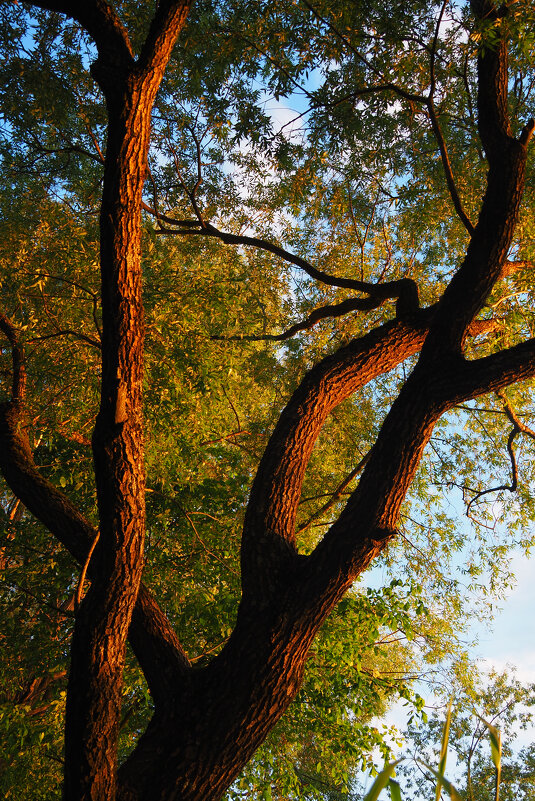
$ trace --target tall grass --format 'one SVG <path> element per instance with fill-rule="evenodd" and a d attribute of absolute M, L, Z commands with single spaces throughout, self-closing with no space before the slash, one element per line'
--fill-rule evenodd
<path fill-rule="evenodd" d="M 445 776 L 451 717 L 451 701 L 447 708 L 446 719 L 443 727 L 438 769 L 421 760 L 417 761 L 436 778 L 435 801 L 441 801 L 443 790 L 447 792 L 452 801 L 465 801 L 451 782 Z M 390 794 L 391 801 L 403 801 L 400 785 L 394 778 L 396 765 L 403 761 L 403 757 L 388 765 L 378 774 L 371 788 L 365 796 L 362 801 L 376 801 L 384 788 L 388 787 Z M 501 755 L 502 751 L 501 734 L 497 728 L 478 715 L 488 730 L 491 750 L 491 756 L 495 769 L 495 794 L 494 801 L 499 801 L 501 774 Z"/>

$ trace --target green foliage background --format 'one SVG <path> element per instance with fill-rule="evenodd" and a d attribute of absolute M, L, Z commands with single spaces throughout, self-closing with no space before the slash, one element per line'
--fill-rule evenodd
<path fill-rule="evenodd" d="M 462 257 L 468 238 L 451 205 L 436 144 L 421 107 L 391 92 L 367 93 L 363 88 L 387 82 L 416 97 L 429 90 L 429 54 L 440 6 L 425 2 L 306 4 L 198 1 L 170 64 L 155 111 L 145 201 L 174 219 L 193 218 L 192 197 L 204 219 L 227 231 L 252 233 L 278 243 L 331 274 L 373 281 L 411 277 L 418 280 L 421 304 L 434 303 Z M 282 332 L 317 308 L 349 298 L 349 291 L 318 284 L 272 254 L 196 236 L 164 235 L 154 214 L 145 214 L 143 247 L 147 340 L 145 401 L 148 528 L 145 579 L 172 620 L 189 655 L 200 665 L 218 650 L 232 630 L 239 594 L 239 531 L 254 471 L 275 421 L 307 368 L 344 343 L 394 316 L 392 305 L 323 322 L 280 344 L 261 337 Z M 461 508 L 483 490 L 509 483 L 510 465 L 505 445 L 510 427 L 501 399 L 490 397 L 453 411 L 438 424 L 404 508 L 400 537 L 381 559 L 384 586 L 374 589 L 358 583 L 328 621 L 314 647 L 300 697 L 232 789 L 228 797 L 318 799 L 347 790 L 357 770 L 371 764 L 373 748 L 388 756 L 387 736 L 378 720 L 399 696 L 421 715 L 423 701 L 413 688 L 414 680 L 453 675 L 453 665 L 464 665 L 464 625 L 472 614 L 488 615 L 488 603 L 508 587 L 510 549 L 532 545 L 534 443 L 526 437 L 516 442 L 520 481 L 516 494 L 501 490 L 476 500 L 466 521 Z M 99 395 L 98 209 L 106 112 L 87 68 L 95 53 L 83 35 L 59 16 L 5 3 L 0 8 L 1 66 L 0 294 L 4 309 L 23 334 L 28 368 L 28 430 L 41 471 L 95 521 L 90 439 Z M 0 571 L 0 790 L 6 798 L 56 799 L 59 793 L 63 709 L 73 597 L 79 581 L 78 568 L 2 486 Z M 370 449 L 400 382 L 411 367 L 408 363 L 377 380 L 335 410 L 319 440 L 307 473 L 298 523 L 301 550 L 310 550 L 340 509 L 356 478 L 348 479 Z M 475 31 L 465 4 L 450 7 L 437 40 L 436 108 L 465 211 L 475 221 L 486 173 L 474 112 L 475 43 L 491 47 L 496 30 Z M 471 355 L 480 356 L 534 334 L 532 274 L 526 269 L 504 278 L 482 315 L 498 320 L 493 331 L 471 342 Z M 511 16 L 511 112 L 518 130 L 534 109 L 533 38 L 535 28 L 531 3 L 521 1 Z M 121 750 L 126 755 L 146 723 L 152 703 L 133 659 L 126 674 Z M 533 199 L 535 176 L 531 157 L 523 214 L 512 258 L 534 259 Z M 115 4 L 134 41 L 141 41 L 150 9 L 126 1 Z M 507 398 L 526 423 L 534 418 L 529 386 L 508 389 Z M 10 352 L 2 342 L 0 365 L 4 393 L 10 385 Z M 294 123 L 281 128 L 277 115 L 295 108 Z"/>

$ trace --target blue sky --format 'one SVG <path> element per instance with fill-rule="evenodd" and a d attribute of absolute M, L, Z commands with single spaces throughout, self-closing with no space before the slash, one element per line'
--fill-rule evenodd
<path fill-rule="evenodd" d="M 529 559 L 523 554 L 517 553 L 513 560 L 512 569 L 517 581 L 516 587 L 512 590 L 506 600 L 498 604 L 501 609 L 488 631 L 483 627 L 478 627 L 480 644 L 475 650 L 475 654 L 497 669 L 504 667 L 508 664 L 517 666 L 518 680 L 535 682 L 535 565 L 533 559 Z"/>

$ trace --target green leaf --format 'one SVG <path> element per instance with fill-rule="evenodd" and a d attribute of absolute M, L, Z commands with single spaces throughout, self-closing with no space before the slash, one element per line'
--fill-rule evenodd
<path fill-rule="evenodd" d="M 491 758 L 496 769 L 495 796 L 495 801 L 498 801 L 499 797 L 499 792 L 501 780 L 501 762 L 502 746 L 501 733 L 497 727 L 487 721 L 479 715 L 477 716 L 484 724 L 488 729 L 491 749 Z"/>
<path fill-rule="evenodd" d="M 501 756 L 502 750 L 501 733 L 497 727 L 487 721 L 481 716 L 476 713 L 478 718 L 482 721 L 489 731 L 489 736 L 491 748 L 491 756 L 493 763 L 498 770 L 501 770 Z"/>
<path fill-rule="evenodd" d="M 461 796 L 456 789 L 452 784 L 446 777 L 442 775 L 434 768 L 425 762 L 420 760 L 417 760 L 419 764 L 423 765 L 427 770 L 429 770 L 447 791 L 453 801 L 464 801 Z"/>
<path fill-rule="evenodd" d="M 444 776 L 447 758 L 448 745 L 451 717 L 451 713 L 452 701 L 450 700 L 447 710 L 445 723 L 443 729 L 438 771 L 440 776 Z M 440 801 L 442 783 L 442 779 L 438 779 L 436 787 L 436 801 Z"/>

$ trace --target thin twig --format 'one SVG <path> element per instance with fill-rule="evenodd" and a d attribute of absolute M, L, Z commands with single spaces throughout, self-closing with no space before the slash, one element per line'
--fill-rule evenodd
<path fill-rule="evenodd" d="M 74 606 L 75 610 L 77 610 L 81 604 L 83 589 L 89 565 L 91 558 L 99 539 L 100 531 L 97 531 L 88 553 L 81 572 L 75 595 Z"/>
<path fill-rule="evenodd" d="M 285 331 L 279 334 L 243 335 L 239 334 L 230 336 L 214 335 L 210 337 L 213 340 L 222 341 L 272 341 L 279 342 L 284 341 L 294 336 L 298 333 L 310 329 L 323 319 L 334 319 L 356 310 L 365 311 L 371 310 L 380 306 L 383 302 L 370 298 L 352 298 L 337 304 L 327 305 L 313 311 L 305 320 L 295 324 Z"/>
<path fill-rule="evenodd" d="M 215 439 L 202 441 L 200 444 L 202 446 L 207 446 L 224 442 L 235 437 L 240 436 L 246 435 L 251 436 L 250 432 L 245 430 L 239 430 Z"/>
<path fill-rule="evenodd" d="M 381 79 L 384 79 L 383 74 L 365 57 L 357 50 L 346 36 L 338 30 L 336 26 L 324 17 L 306 0 L 301 0 L 304 4 L 320 22 L 333 32 L 348 49 L 375 75 Z M 397 94 L 405 99 L 420 103 L 424 103 L 426 99 L 422 95 L 418 95 L 407 91 L 389 81 L 377 87 L 370 87 L 360 91 L 361 93 L 388 90 L 394 91 Z"/>
<path fill-rule="evenodd" d="M 297 530 L 296 534 L 300 534 L 311 526 L 315 521 L 332 507 L 339 499 L 348 485 L 364 468 L 369 458 L 371 451 L 368 451 L 356 466 L 337 487 L 331 495 L 330 499 L 326 503 L 310 516 L 308 520 L 301 526 Z"/>
<path fill-rule="evenodd" d="M 58 329 L 53 333 L 40 335 L 28 340 L 29 343 L 33 343 L 45 340 L 52 339 L 64 336 L 72 336 L 73 338 L 86 343 L 99 350 L 101 350 L 101 342 L 93 338 L 71 329 Z"/>
<path fill-rule="evenodd" d="M 194 532 L 196 537 L 200 543 L 206 553 L 213 557 L 231 573 L 238 575 L 236 571 L 223 559 L 215 552 L 210 550 L 205 543 L 201 537 L 196 527 L 189 514 L 183 509 L 181 510 L 188 521 Z"/>
<path fill-rule="evenodd" d="M 431 95 L 426 102 L 427 109 L 429 118 L 434 135 L 438 145 L 445 174 L 446 182 L 453 204 L 459 218 L 470 235 L 474 233 L 475 228 L 468 216 L 464 210 L 457 188 L 445 140 L 439 122 Z"/>

